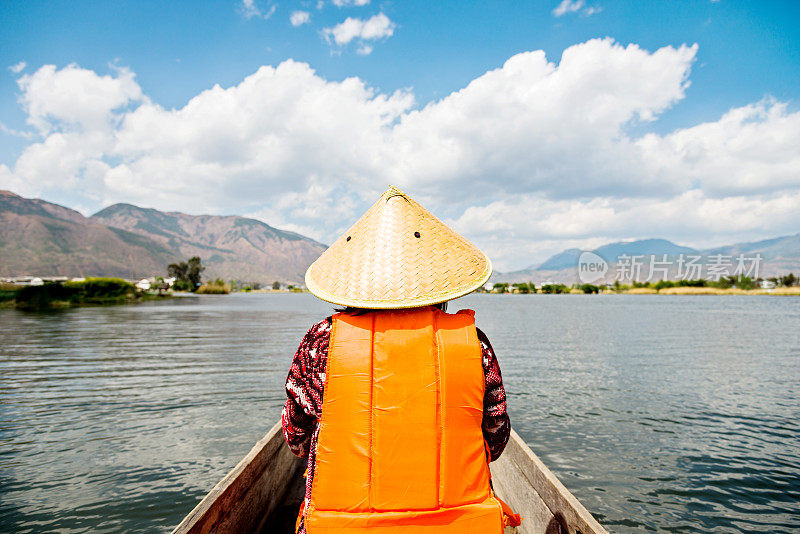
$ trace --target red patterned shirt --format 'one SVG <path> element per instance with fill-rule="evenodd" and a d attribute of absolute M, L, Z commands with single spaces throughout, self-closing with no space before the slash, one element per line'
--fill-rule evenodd
<path fill-rule="evenodd" d="M 326 366 L 332 319 L 328 317 L 310 328 L 297 350 L 290 368 L 286 383 L 287 400 L 284 407 L 281 420 L 285 440 L 294 454 L 302 458 L 308 457 L 308 467 L 306 485 L 306 502 L 309 498 L 313 479 L 316 448 L 324 391 Z M 499 458 L 509 438 L 511 426 L 506 407 L 506 396 L 497 359 L 489 341 L 481 329 L 476 329 L 481 346 L 485 385 L 482 431 L 493 461 Z M 304 534 L 305 530 L 301 522 L 299 533 Z"/>

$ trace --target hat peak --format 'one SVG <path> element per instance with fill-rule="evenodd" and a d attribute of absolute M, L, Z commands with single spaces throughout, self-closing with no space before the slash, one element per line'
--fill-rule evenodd
<path fill-rule="evenodd" d="M 409 199 L 408 195 L 404 192 L 395 186 L 391 185 L 384 193 L 383 196 L 387 201 L 393 197 L 400 196 L 407 200 Z"/>

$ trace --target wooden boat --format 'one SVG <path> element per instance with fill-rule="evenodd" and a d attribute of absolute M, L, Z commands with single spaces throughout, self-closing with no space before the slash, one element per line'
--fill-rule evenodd
<path fill-rule="evenodd" d="M 172 534 L 229 533 L 292 533 L 299 508 L 304 497 L 304 478 L 305 462 L 295 457 L 286 446 L 279 422 L 262 438 L 231 472 L 226 475 L 184 519 L 174 530 Z M 563 485 L 513 430 L 509 442 L 501 458 L 491 464 L 493 486 L 496 493 L 523 517 L 522 525 L 506 532 L 546 534 L 608 534 L 605 530 Z"/>

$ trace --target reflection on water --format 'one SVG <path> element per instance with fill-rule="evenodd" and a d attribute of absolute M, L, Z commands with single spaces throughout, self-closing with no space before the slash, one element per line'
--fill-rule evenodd
<path fill-rule="evenodd" d="M 686 532 L 788 532 L 800 530 L 800 319 L 800 301 L 789 298 L 740 297 L 586 296 L 513 296 L 473 295 L 450 307 L 473 307 L 499 356 L 508 391 L 512 424 L 553 471 L 612 532 L 655 530 Z M 267 295 L 213 296 L 123 307 L 83 308 L 43 314 L 0 309 L 0 530 L 11 532 L 152 532 L 173 527 L 277 420 L 284 397 L 283 383 L 292 354 L 306 329 L 332 309 L 309 295 Z"/>

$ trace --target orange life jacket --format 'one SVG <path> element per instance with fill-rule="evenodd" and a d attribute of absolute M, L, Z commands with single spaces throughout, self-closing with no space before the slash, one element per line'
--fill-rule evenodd
<path fill-rule="evenodd" d="M 502 507 L 493 494 L 482 432 L 484 384 L 481 349 L 471 311 L 448 314 L 432 307 L 374 312 L 358 315 L 340 313 L 333 317 L 313 484 L 306 512 L 305 526 L 309 534 L 336 534 L 374 532 L 383 534 L 428 532 L 501 534 L 504 525 Z"/>

